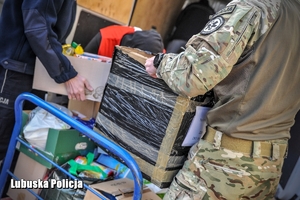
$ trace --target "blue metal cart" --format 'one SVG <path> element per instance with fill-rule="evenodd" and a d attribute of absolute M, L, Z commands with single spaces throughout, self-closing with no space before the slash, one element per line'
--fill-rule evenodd
<path fill-rule="evenodd" d="M 52 114 L 91 139 L 95 142 L 102 147 L 106 149 L 116 156 L 122 159 L 131 171 L 133 175 L 134 179 L 134 200 L 138 200 L 142 198 L 143 180 L 141 172 L 137 164 L 130 154 L 119 146 L 113 143 L 104 137 L 100 135 L 88 127 L 79 122 L 38 97 L 30 93 L 24 93 L 19 95 L 15 102 L 15 115 L 16 121 L 8 149 L 6 157 L 4 161 L 0 176 L 0 197 L 1 197 L 8 175 L 12 176 L 16 180 L 20 180 L 9 170 L 11 165 L 12 161 L 16 148 L 17 142 L 19 142 L 23 144 L 29 148 L 37 154 L 52 164 L 57 168 L 66 174 L 70 177 L 75 180 L 77 178 L 55 163 L 33 148 L 22 140 L 19 136 L 21 130 L 22 122 L 22 115 L 23 103 L 25 99 L 44 109 Z M 97 193 L 88 186 L 89 185 L 84 184 L 84 187 L 89 190 L 96 195 L 101 199 L 106 199 L 101 194 Z M 26 189 L 31 193 L 38 199 L 43 199 L 37 194 L 30 189 Z"/>

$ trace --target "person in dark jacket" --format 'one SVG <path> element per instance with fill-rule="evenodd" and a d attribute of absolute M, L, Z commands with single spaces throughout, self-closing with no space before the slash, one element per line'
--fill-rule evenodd
<path fill-rule="evenodd" d="M 0 94 L 0 162 L 5 158 L 6 150 L 8 146 L 15 121 L 14 110 L 14 103 L 18 95 L 24 92 L 30 92 L 32 89 L 33 78 L 36 56 L 42 62 L 50 76 L 54 79 L 56 83 L 64 83 L 68 92 L 68 98 L 76 100 L 85 100 L 85 96 L 84 91 L 86 87 L 89 90 L 93 90 L 88 81 L 77 73 L 67 58 L 62 53 L 62 44 L 64 44 L 74 22 L 76 11 L 76 1 L 72 0 L 62 0 L 58 1 L 54 0 L 8 0 L 4 2 L 0 20 L 0 83 L 1 87 Z"/>
<path fill-rule="evenodd" d="M 109 57 L 113 57 L 114 47 L 117 45 L 125 46 L 133 48 L 136 48 L 153 53 L 159 53 L 163 52 L 163 47 L 164 49 L 163 42 L 161 36 L 155 29 L 146 30 L 142 30 L 139 28 L 130 26 L 112 25 L 100 29 L 98 33 L 91 39 L 84 49 L 86 53 L 87 52 Z"/>

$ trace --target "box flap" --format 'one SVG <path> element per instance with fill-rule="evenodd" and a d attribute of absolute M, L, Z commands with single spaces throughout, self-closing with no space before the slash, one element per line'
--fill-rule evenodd
<path fill-rule="evenodd" d="M 121 178 L 123 179 L 117 179 L 110 181 L 108 181 L 91 185 L 89 186 L 94 189 L 95 189 L 95 191 L 99 192 L 103 191 L 112 195 L 118 200 L 131 200 L 133 199 L 134 185 L 134 181 L 130 179 L 126 178 Z M 155 193 L 150 190 L 150 189 L 147 188 L 143 190 L 142 199 L 143 200 L 162 200 Z M 97 196 L 88 190 L 87 192 L 84 200 L 94 200 L 98 199 Z"/>
<path fill-rule="evenodd" d="M 144 51 L 137 48 L 134 48 L 122 46 L 116 46 L 116 48 L 117 48 L 123 52 L 143 65 L 145 64 L 147 58 L 153 57 L 154 55 L 147 53 Z"/>
<path fill-rule="evenodd" d="M 121 195 L 123 193 L 128 193 L 134 191 L 134 184 L 133 180 L 127 178 L 123 178 L 121 179 L 116 179 L 111 181 L 107 181 L 100 183 L 91 185 L 90 187 L 102 191 L 104 191 L 115 196 Z"/>
<path fill-rule="evenodd" d="M 149 189 L 144 189 L 143 192 L 142 196 L 142 200 L 161 200 L 161 198 L 156 195 L 156 194 Z M 117 197 L 118 200 L 132 200 L 133 198 L 133 192 L 131 193 L 124 194 L 120 197 Z"/>

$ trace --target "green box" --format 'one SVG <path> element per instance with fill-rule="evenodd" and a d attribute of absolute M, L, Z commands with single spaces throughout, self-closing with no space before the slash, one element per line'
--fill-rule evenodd
<path fill-rule="evenodd" d="M 74 129 L 58 130 L 49 128 L 48 135 L 45 150 L 41 150 L 37 148 L 36 149 L 48 158 L 53 161 L 59 165 L 63 164 L 71 159 L 73 159 L 77 156 L 81 155 L 85 155 L 89 152 L 94 152 L 96 145 L 93 141 L 79 132 L 78 130 Z M 24 145 L 20 143 L 19 150 L 39 163 L 50 169 L 54 167 L 51 163 L 47 161 L 40 156 Z M 23 128 L 26 123 L 28 119 L 28 114 L 23 111 L 22 122 Z M 25 139 L 22 140 L 26 141 Z"/>

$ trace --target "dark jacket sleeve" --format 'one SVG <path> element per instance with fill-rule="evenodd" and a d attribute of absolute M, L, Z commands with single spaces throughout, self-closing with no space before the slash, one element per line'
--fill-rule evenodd
<path fill-rule="evenodd" d="M 22 10 L 24 25 L 24 30 L 31 47 L 36 55 L 41 61 L 49 74 L 57 83 L 63 83 L 76 76 L 77 73 L 66 56 L 62 55 L 62 44 L 61 42 L 65 40 L 70 31 L 74 21 L 74 12 L 76 12 L 76 1 L 72 0 L 23 0 Z M 65 12 L 66 6 L 69 7 L 69 12 Z"/>

